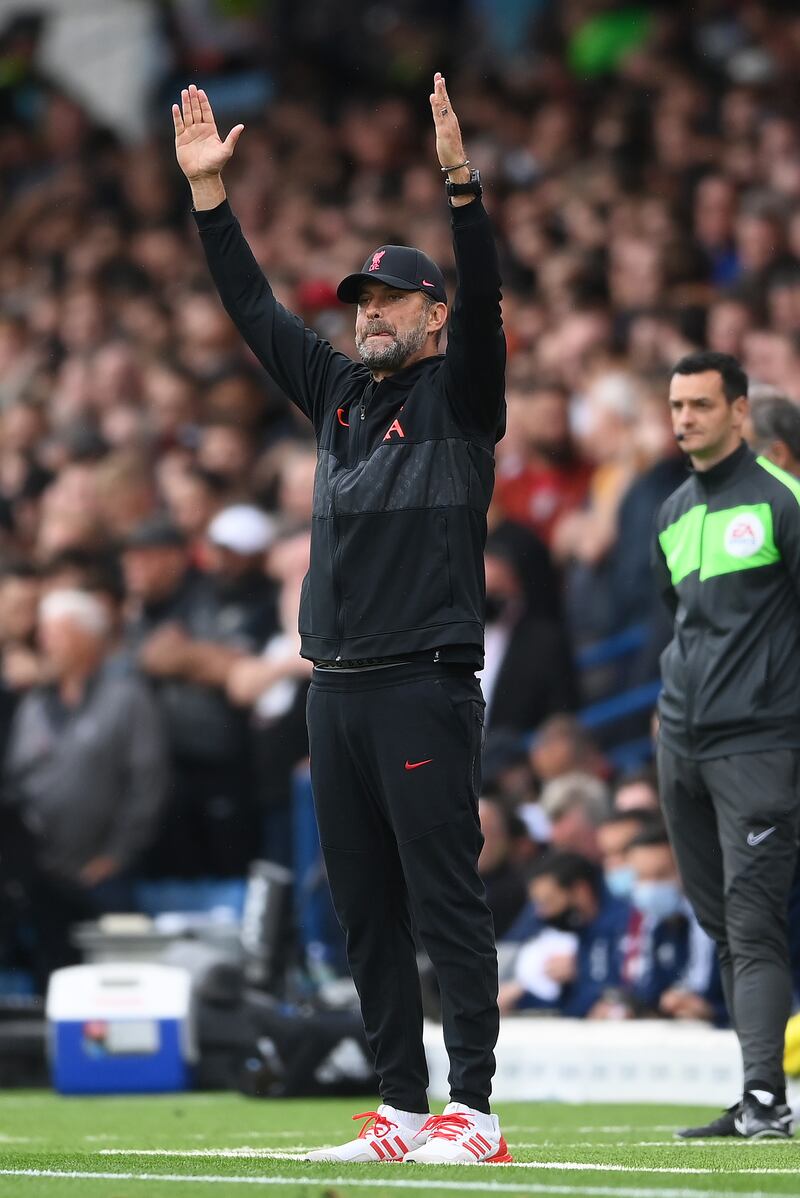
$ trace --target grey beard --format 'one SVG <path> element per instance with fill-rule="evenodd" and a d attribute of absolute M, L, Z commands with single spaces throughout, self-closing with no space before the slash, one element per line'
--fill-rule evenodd
<path fill-rule="evenodd" d="M 401 368 L 409 358 L 423 348 L 427 337 L 426 322 L 422 320 L 417 327 L 402 335 L 395 334 L 392 340 L 378 346 L 367 347 L 367 335 L 356 341 L 356 346 L 363 362 L 371 369 L 375 369 L 395 371 Z"/>

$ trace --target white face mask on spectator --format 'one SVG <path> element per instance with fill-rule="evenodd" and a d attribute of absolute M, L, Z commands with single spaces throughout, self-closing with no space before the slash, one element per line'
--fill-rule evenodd
<path fill-rule="evenodd" d="M 631 898 L 633 905 L 643 914 L 649 916 L 658 922 L 678 914 L 682 911 L 684 900 L 678 883 L 670 879 L 639 881 L 634 883 Z"/>
<path fill-rule="evenodd" d="M 608 889 L 616 898 L 630 898 L 635 885 L 635 872 L 631 866 L 622 864 L 609 870 L 605 873 L 605 883 Z"/>

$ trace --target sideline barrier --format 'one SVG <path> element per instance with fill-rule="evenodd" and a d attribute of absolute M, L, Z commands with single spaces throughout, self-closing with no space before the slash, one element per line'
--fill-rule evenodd
<path fill-rule="evenodd" d="M 502 1020 L 496 1053 L 497 1069 L 493 1086 L 492 1101 L 562 1101 L 580 1103 L 687 1103 L 725 1107 L 741 1092 L 741 1059 L 735 1033 L 698 1023 L 672 1023 L 657 1021 L 592 1022 L 565 1019 L 513 1017 Z M 432 1099 L 449 1100 L 448 1074 L 449 1064 L 443 1045 L 441 1025 L 426 1022 L 425 1037 Z"/>

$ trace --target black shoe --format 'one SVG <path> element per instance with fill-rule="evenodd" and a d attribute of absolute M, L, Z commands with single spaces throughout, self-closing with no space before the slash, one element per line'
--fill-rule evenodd
<path fill-rule="evenodd" d="M 794 1131 L 792 1112 L 788 1105 L 775 1103 L 768 1105 L 762 1104 L 751 1092 L 746 1092 L 740 1108 L 735 1117 L 736 1135 L 752 1140 L 771 1139 L 791 1139 Z"/>
<path fill-rule="evenodd" d="M 675 1132 L 676 1137 L 688 1139 L 693 1138 L 734 1137 L 742 1134 L 737 1127 L 736 1122 L 741 1113 L 743 1105 L 741 1101 L 726 1109 L 721 1116 L 705 1125 L 682 1129 Z"/>

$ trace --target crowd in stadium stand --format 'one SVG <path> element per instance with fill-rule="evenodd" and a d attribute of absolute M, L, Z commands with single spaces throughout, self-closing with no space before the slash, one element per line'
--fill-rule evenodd
<path fill-rule="evenodd" d="M 34 27 L 11 26 L 0 43 L 0 139 L 0 736 L 5 752 L 3 820 L 20 813 L 51 900 L 41 943 L 37 977 L 68 957 L 70 920 L 129 908 L 136 878 L 242 877 L 255 856 L 292 865 L 292 780 L 308 755 L 303 710 L 311 665 L 298 657 L 297 606 L 307 560 L 315 457 L 311 429 L 249 355 L 214 294 L 172 151 L 169 100 L 196 74 L 226 127 L 243 118 L 246 128 L 226 177 L 231 202 L 280 299 L 336 346 L 354 354 L 352 311 L 336 302 L 335 284 L 383 242 L 420 245 L 453 278 L 448 213 L 430 139 L 427 93 L 433 68 L 443 67 L 500 241 L 508 353 L 508 433 L 500 445 L 487 551 L 487 738 L 481 815 L 486 842 L 481 862 L 504 959 L 502 1011 L 538 1009 L 609 1019 L 643 1014 L 725 1019 L 710 947 L 681 894 L 649 767 L 650 691 L 669 628 L 650 580 L 650 530 L 657 507 L 686 475 L 665 404 L 669 368 L 684 353 L 703 345 L 741 358 L 760 406 L 753 439 L 800 471 L 800 17 L 790 4 L 659 4 L 628 10 L 592 0 L 499 6 L 453 1 L 444 5 L 315 5 L 311 21 L 278 4 L 270 20 L 242 12 L 215 42 L 215 22 L 184 23 L 177 4 L 165 32 L 172 54 L 145 144 L 128 145 L 37 72 Z M 36 951 L 4 917 L 4 964 L 29 963 Z M 645 693 L 645 703 L 601 710 L 610 700 Z"/>

